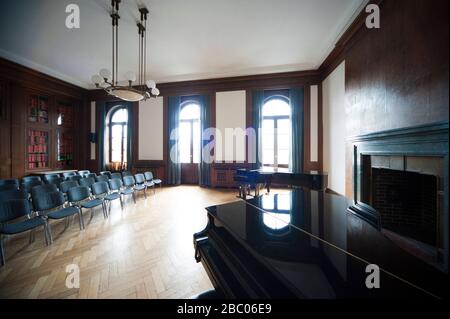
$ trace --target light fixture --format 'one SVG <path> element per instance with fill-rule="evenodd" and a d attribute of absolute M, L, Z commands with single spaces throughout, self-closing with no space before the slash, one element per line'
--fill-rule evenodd
<path fill-rule="evenodd" d="M 107 69 L 101 69 L 98 74 L 93 75 L 91 79 L 97 88 L 103 88 L 109 94 L 125 101 L 138 101 L 145 100 L 151 97 L 157 97 L 160 93 L 154 80 L 146 80 L 146 38 L 148 9 L 144 7 L 139 8 L 140 20 L 137 24 L 138 29 L 139 49 L 139 63 L 138 78 L 135 73 L 130 71 L 125 73 L 125 78 L 128 82 L 128 85 L 118 85 L 118 22 L 120 18 L 118 13 L 121 0 L 111 0 L 112 36 L 112 72 Z M 134 87 L 133 84 L 137 79 L 137 83 Z"/>

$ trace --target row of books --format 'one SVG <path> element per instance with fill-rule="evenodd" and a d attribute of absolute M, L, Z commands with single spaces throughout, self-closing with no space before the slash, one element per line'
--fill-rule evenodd
<path fill-rule="evenodd" d="M 47 162 L 29 162 L 28 165 L 28 169 L 44 168 L 48 167 L 48 166 Z"/>

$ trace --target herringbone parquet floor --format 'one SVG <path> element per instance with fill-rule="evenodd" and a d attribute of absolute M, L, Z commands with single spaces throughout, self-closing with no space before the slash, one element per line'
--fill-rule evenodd
<path fill-rule="evenodd" d="M 195 186 L 179 186 L 158 189 L 146 199 L 140 194 L 135 205 L 130 197 L 122 211 L 119 202 L 113 203 L 110 217 L 105 220 L 100 210 L 96 211 L 92 220 L 88 211 L 84 212 L 86 228 L 83 232 L 79 230 L 77 219 L 73 220 L 68 228 L 64 230 L 64 222 L 52 222 L 52 230 L 54 242 L 51 246 L 45 246 L 42 231 L 36 232 L 36 241 L 29 245 L 28 234 L 14 236 L 6 239 L 6 265 L 0 268 L 0 298 L 186 298 L 211 288 L 210 282 L 201 264 L 195 264 L 192 234 L 203 229 L 206 224 L 206 206 L 235 200 L 235 191 L 205 189 Z M 80 288 L 66 288 L 66 267 L 70 264 L 78 264 L 80 271 Z"/>

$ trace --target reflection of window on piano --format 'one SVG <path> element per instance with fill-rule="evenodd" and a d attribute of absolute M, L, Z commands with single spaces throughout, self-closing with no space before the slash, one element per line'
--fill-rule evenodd
<path fill-rule="evenodd" d="M 291 206 L 290 194 L 275 194 L 272 196 L 262 196 L 262 207 L 266 213 L 263 214 L 263 221 L 264 225 L 273 230 L 279 230 L 287 227 L 291 220 L 291 216 L 290 212 Z"/>
<path fill-rule="evenodd" d="M 288 99 L 286 97 L 278 96 L 273 96 L 266 100 L 263 106 L 262 111 L 262 162 L 264 166 L 281 167 L 288 167 L 289 161 L 291 141 L 290 143 L 291 122 L 290 117 L 291 112 Z"/>

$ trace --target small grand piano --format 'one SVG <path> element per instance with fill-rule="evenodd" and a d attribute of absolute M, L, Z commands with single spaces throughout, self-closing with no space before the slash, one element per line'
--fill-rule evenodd
<path fill-rule="evenodd" d="M 194 235 L 195 259 L 203 264 L 218 296 L 226 298 L 301 298 L 324 299 L 359 298 L 448 298 L 448 274 L 406 252 L 383 235 L 380 231 L 348 209 L 351 203 L 344 197 L 305 188 L 297 188 L 263 195 L 247 200 L 238 199 L 234 202 L 206 208 L 208 216 L 208 224 L 204 230 Z M 380 268 L 379 288 L 367 288 L 366 281 L 372 270 L 369 264 L 375 264 Z M 372 277 L 368 282 L 376 283 Z"/>
<path fill-rule="evenodd" d="M 273 184 L 291 187 L 305 187 L 316 190 L 325 190 L 327 187 L 327 174 L 319 171 L 314 171 L 298 173 L 292 173 L 288 168 L 283 168 L 262 167 L 262 168 L 253 170 L 247 169 L 237 169 L 236 174 L 234 179 L 237 183 L 239 188 L 239 197 L 246 199 L 247 195 L 250 195 L 250 192 L 253 188 L 255 196 L 259 196 L 259 191 L 261 188 L 265 188 L 269 194 L 272 183 Z"/>

